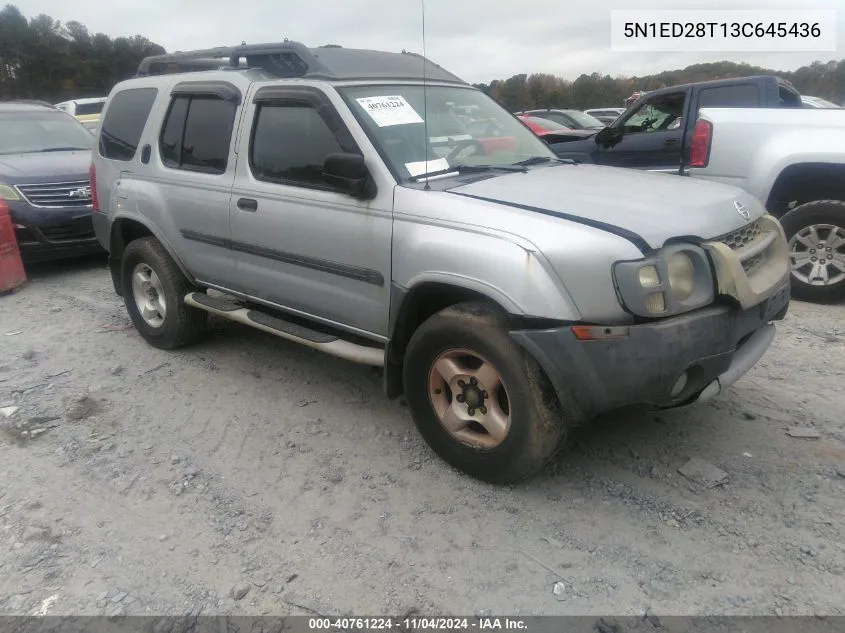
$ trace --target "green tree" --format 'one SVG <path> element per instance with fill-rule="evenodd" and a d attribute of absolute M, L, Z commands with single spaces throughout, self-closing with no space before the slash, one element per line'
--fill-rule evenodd
<path fill-rule="evenodd" d="M 139 35 L 112 39 L 103 34 L 90 34 L 86 27 L 79 22 L 71 21 L 64 25 L 49 16 L 42 14 L 27 20 L 15 5 L 6 5 L 0 12 L 0 99 L 40 99 L 54 102 L 66 99 L 107 95 L 114 84 L 135 74 L 139 62 L 145 56 L 164 53 L 164 48 Z"/>

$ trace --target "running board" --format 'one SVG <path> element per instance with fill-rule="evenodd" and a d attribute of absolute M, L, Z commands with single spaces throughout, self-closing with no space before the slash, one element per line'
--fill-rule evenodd
<path fill-rule="evenodd" d="M 384 349 L 356 344 L 342 339 L 335 335 L 316 331 L 304 326 L 292 323 L 268 313 L 246 307 L 230 299 L 212 296 L 201 292 L 193 292 L 185 295 L 185 304 L 229 320 L 243 324 L 352 362 L 381 367 L 384 367 Z"/>

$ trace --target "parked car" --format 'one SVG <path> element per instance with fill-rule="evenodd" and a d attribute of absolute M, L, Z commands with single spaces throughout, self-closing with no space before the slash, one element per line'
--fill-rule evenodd
<path fill-rule="evenodd" d="M 801 96 L 788 82 L 773 76 L 754 76 L 742 78 L 710 81 L 664 88 L 645 94 L 612 124 L 588 139 L 551 146 L 558 156 L 584 162 L 656 171 L 679 172 L 682 156 L 689 148 L 689 142 L 700 108 L 709 107 L 788 108 L 802 108 Z"/>
<path fill-rule="evenodd" d="M 578 140 L 594 135 L 595 131 L 571 129 L 553 120 L 544 118 L 525 115 L 518 115 L 518 117 L 527 127 L 544 141 L 549 144 L 556 144 Z"/>
<path fill-rule="evenodd" d="M 94 137 L 73 117 L 48 105 L 9 102 L 0 104 L 0 196 L 9 206 L 22 258 L 27 262 L 103 252 L 94 234 L 91 218 L 91 192 L 89 178 L 89 168 Z"/>
<path fill-rule="evenodd" d="M 98 129 L 100 121 L 100 115 L 99 114 L 95 115 L 80 115 L 75 118 L 87 129 L 93 134 Z"/>
<path fill-rule="evenodd" d="M 792 290 L 795 297 L 818 302 L 836 302 L 845 300 L 845 118 L 837 110 L 778 110 L 752 111 L 741 109 L 703 109 L 693 136 L 689 169 L 689 176 L 740 186 L 765 204 L 770 213 L 780 219 L 789 241 L 791 262 Z"/>
<path fill-rule="evenodd" d="M 107 99 L 106 97 L 98 97 L 94 98 L 84 98 L 65 101 L 54 104 L 55 107 L 75 117 L 97 115 L 101 114 Z"/>
<path fill-rule="evenodd" d="M 583 112 L 595 118 L 606 125 L 613 123 L 619 116 L 625 112 L 625 108 L 621 108 L 607 107 L 609 108 L 588 109 Z"/>
<path fill-rule="evenodd" d="M 606 125 L 596 118 L 578 110 L 564 109 L 540 109 L 521 112 L 520 115 L 549 119 L 570 129 L 597 131 L 604 128 Z"/>
<path fill-rule="evenodd" d="M 55 107 L 72 115 L 89 130 L 93 133 L 98 129 L 101 113 L 106 101 L 106 97 L 99 97 L 95 98 L 85 98 L 66 101 L 55 104 Z"/>
<path fill-rule="evenodd" d="M 404 394 L 420 434 L 445 461 L 474 476 L 493 482 L 517 481 L 537 471 L 558 449 L 568 429 L 606 411 L 637 402 L 665 408 L 686 405 L 724 392 L 763 356 L 789 306 L 789 271 L 783 230 L 750 194 L 725 185 L 561 161 L 528 128 L 481 91 L 417 55 L 306 46 L 289 42 L 158 56 L 140 63 L 138 77 L 117 84 L 109 96 L 92 163 L 95 232 L 108 253 L 113 282 L 140 336 L 159 349 L 174 349 L 200 339 L 210 313 L 352 361 L 382 367 L 387 396 Z M 476 120 L 493 120 L 513 143 L 491 148 L 474 139 L 454 140 L 445 156 L 432 152 L 428 116 L 458 107 L 472 108 Z M 736 245 L 750 239 L 764 261 L 746 272 Z M 230 69 L 178 73 L 214 56 Z"/>
<path fill-rule="evenodd" d="M 819 97 L 803 95 L 802 94 L 801 99 L 805 107 L 820 109 L 840 109 L 842 107 L 832 102 Z"/>

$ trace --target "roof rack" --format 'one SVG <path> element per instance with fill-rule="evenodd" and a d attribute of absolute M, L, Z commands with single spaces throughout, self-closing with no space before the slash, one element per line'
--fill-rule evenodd
<path fill-rule="evenodd" d="M 287 40 L 275 43 L 233 46 L 181 52 L 147 57 L 139 64 L 136 77 L 203 71 L 219 69 L 261 69 L 278 78 L 308 78 L 328 80 L 386 79 L 427 79 L 433 81 L 465 84 L 463 80 L 418 54 L 405 52 L 395 53 L 358 49 L 349 49 L 333 44 L 310 48 L 301 43 Z"/>

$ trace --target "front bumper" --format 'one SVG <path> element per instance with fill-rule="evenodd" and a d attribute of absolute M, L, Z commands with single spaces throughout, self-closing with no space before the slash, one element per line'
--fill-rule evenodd
<path fill-rule="evenodd" d="M 9 204 L 18 245 L 23 261 L 29 263 L 80 256 L 91 254 L 104 253 L 94 233 L 90 211 L 77 208 L 40 210 L 31 209 L 23 202 Z"/>
<path fill-rule="evenodd" d="M 621 328 L 625 333 L 617 338 L 582 340 L 577 338 L 570 327 L 541 330 L 512 331 L 511 336 L 531 354 L 543 368 L 562 401 L 570 404 L 584 421 L 606 412 L 631 405 L 647 405 L 660 408 L 678 407 L 715 396 L 727 389 L 758 362 L 774 339 L 774 321 L 782 319 L 788 310 L 789 286 L 787 281 L 767 300 L 747 310 L 726 306 L 714 306 L 664 320 Z M 686 386 L 674 395 L 672 390 L 685 372 L 687 377 Z"/>

